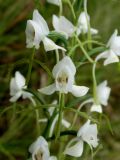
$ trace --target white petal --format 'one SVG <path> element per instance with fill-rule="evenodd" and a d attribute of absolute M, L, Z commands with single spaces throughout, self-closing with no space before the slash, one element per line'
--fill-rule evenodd
<path fill-rule="evenodd" d="M 107 65 L 112 63 L 119 62 L 119 59 L 115 53 L 111 50 L 109 52 L 109 57 L 104 61 L 104 65 Z"/>
<path fill-rule="evenodd" d="M 33 15 L 33 21 L 34 21 L 38 24 L 41 29 L 42 34 L 47 35 L 48 35 L 49 31 L 48 25 L 47 24 L 43 17 L 42 17 L 38 11 L 39 10 L 34 10 Z"/>
<path fill-rule="evenodd" d="M 46 147 L 47 148 L 48 148 L 48 144 L 46 140 L 45 141 L 44 137 L 40 136 L 41 137 L 38 137 L 36 141 L 29 147 L 29 152 L 32 153 L 36 151 L 36 150 L 42 146 Z"/>
<path fill-rule="evenodd" d="M 102 113 L 102 106 L 100 105 L 93 104 L 91 108 L 91 112 L 97 112 Z"/>
<path fill-rule="evenodd" d="M 94 34 L 98 34 L 98 30 L 97 30 L 93 28 L 90 29 L 92 35 L 93 34 L 94 36 Z"/>
<path fill-rule="evenodd" d="M 19 92 L 18 92 L 13 96 L 10 98 L 10 102 L 15 102 L 21 97 L 22 93 L 20 90 Z"/>
<path fill-rule="evenodd" d="M 108 58 L 109 56 L 109 50 L 105 51 L 101 53 L 96 57 L 95 61 L 97 61 L 103 58 Z"/>
<path fill-rule="evenodd" d="M 62 120 L 62 125 L 66 127 L 67 128 L 69 128 L 71 124 L 67 121 L 63 119 Z"/>
<path fill-rule="evenodd" d="M 17 71 L 15 74 L 15 80 L 17 85 L 19 89 L 23 88 L 25 85 L 25 79 L 23 75 L 19 72 Z"/>
<path fill-rule="evenodd" d="M 87 21 L 85 12 L 81 12 L 80 17 L 79 15 L 78 23 L 82 25 L 86 25 L 87 27 Z M 88 16 L 87 14 L 88 22 L 90 19 L 89 14 Z"/>
<path fill-rule="evenodd" d="M 74 96 L 79 97 L 86 95 L 89 89 L 88 87 L 83 86 L 79 86 L 73 85 L 72 88 L 71 92 Z"/>
<path fill-rule="evenodd" d="M 116 29 L 110 38 L 107 44 L 107 47 L 110 47 L 114 41 L 115 39 L 116 36 L 117 38 L 118 30 Z"/>
<path fill-rule="evenodd" d="M 76 144 L 70 147 L 67 147 L 64 152 L 64 154 L 65 154 L 76 157 L 80 157 L 82 155 L 83 151 L 83 141 L 81 140 L 79 140 Z"/>
<path fill-rule="evenodd" d="M 58 115 L 56 115 L 54 119 L 50 128 L 50 131 L 49 136 L 51 137 L 53 134 L 54 129 L 57 121 L 58 119 Z"/>
<path fill-rule="evenodd" d="M 54 156 L 52 156 L 47 160 L 56 160 L 58 159 Z"/>
<path fill-rule="evenodd" d="M 15 78 L 12 78 L 10 82 L 10 95 L 13 96 L 17 93 L 19 89 L 16 83 Z"/>
<path fill-rule="evenodd" d="M 70 57 L 66 56 L 56 64 L 53 69 L 52 73 L 54 78 L 56 78 L 56 76 L 61 69 L 62 68 L 65 66 L 68 66 L 66 67 L 70 68 L 71 72 L 73 75 L 74 76 L 76 72 L 76 68 Z"/>
<path fill-rule="evenodd" d="M 107 86 L 107 81 L 104 81 L 98 85 L 97 88 L 97 93 L 98 99 L 100 103 L 101 104 L 106 106 L 108 103 L 108 99 L 110 95 L 110 91 L 111 91 L 110 87 Z"/>
<path fill-rule="evenodd" d="M 56 31 L 60 31 L 59 24 L 59 18 L 55 15 L 53 15 L 52 23 L 54 28 Z"/>
<path fill-rule="evenodd" d="M 54 4 L 58 6 L 60 6 L 61 0 L 47 0 L 47 2 Z"/>
<path fill-rule="evenodd" d="M 75 28 L 71 22 L 66 18 L 64 16 L 60 16 L 60 18 L 58 18 L 58 17 L 54 15 L 53 18 L 53 25 L 56 31 L 59 32 L 60 32 L 66 35 L 66 38 L 71 37 L 75 29 Z"/>
<path fill-rule="evenodd" d="M 56 90 L 56 87 L 54 82 L 53 84 L 43 88 L 37 90 L 40 92 L 44 94 L 49 95 L 53 94 Z"/>
<path fill-rule="evenodd" d="M 83 141 L 87 142 L 90 146 L 97 147 L 98 143 L 97 134 L 98 130 L 97 132 L 97 125 L 95 124 L 90 124 L 90 120 L 88 120 L 79 130 L 77 134 L 77 136 L 82 138 L 83 140 Z"/>
<path fill-rule="evenodd" d="M 36 103 L 34 99 L 32 97 L 34 96 L 30 93 L 25 91 L 22 91 L 22 95 L 23 99 L 27 99 L 27 98 L 32 102 L 35 107 L 36 105 Z"/>
<path fill-rule="evenodd" d="M 46 51 L 50 51 L 60 49 L 64 51 L 66 51 L 66 49 L 64 49 L 64 48 L 57 45 L 50 39 L 46 37 L 43 39 L 43 43 Z"/>
<path fill-rule="evenodd" d="M 27 21 L 26 32 L 25 30 L 26 36 L 26 40 L 27 48 L 31 48 L 35 46 L 36 49 L 39 49 L 39 45 L 44 36 L 40 27 L 35 21 L 29 20 Z"/>
<path fill-rule="evenodd" d="M 111 50 L 106 50 L 108 51 L 103 52 L 96 57 L 96 61 L 98 61 L 100 59 L 105 58 L 104 65 L 107 65 L 111 63 L 119 62 L 119 59 L 115 53 Z"/>

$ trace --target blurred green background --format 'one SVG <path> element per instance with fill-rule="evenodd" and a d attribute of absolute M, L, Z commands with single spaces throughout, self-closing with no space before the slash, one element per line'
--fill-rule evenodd
<path fill-rule="evenodd" d="M 47 3 L 45 0 L 0 0 L 0 160 L 26 160 L 28 157 L 28 147 L 33 141 L 35 139 L 36 131 L 34 123 L 35 123 L 35 118 L 34 111 L 28 110 L 15 115 L 13 115 L 13 105 L 9 101 L 10 96 L 9 93 L 9 83 L 11 78 L 16 70 L 19 70 L 23 75 L 27 74 L 28 65 L 29 61 L 28 60 L 32 51 L 31 49 L 26 49 L 25 43 L 26 39 L 25 35 L 26 21 L 32 17 L 33 10 L 37 8 L 46 20 L 50 26 L 50 30 L 53 30 L 51 21 L 53 14 L 58 14 L 58 7 Z M 112 136 L 107 126 L 104 118 L 99 132 L 100 138 L 100 142 L 102 145 L 94 159 L 97 160 L 120 160 L 120 64 L 118 63 L 116 64 L 112 64 L 105 67 L 98 65 L 96 74 L 98 82 L 100 82 L 105 79 L 108 80 L 109 85 L 112 89 L 108 107 L 104 110 L 110 120 L 114 133 Z M 106 43 L 111 35 L 113 33 L 114 29 L 118 29 L 120 34 L 120 0 L 88 0 L 88 12 L 91 18 L 91 26 L 99 30 L 99 40 Z M 50 82 L 52 80 L 41 67 L 38 63 L 34 63 L 32 75 L 30 85 L 31 88 L 36 89 Z M 77 77 L 76 79 L 78 84 L 84 84 L 88 86 L 92 86 L 92 78 L 90 73 L 92 68 L 87 65 L 80 67 L 77 73 Z M 44 52 L 43 47 L 36 53 L 35 58 L 46 64 L 51 71 L 55 60 L 54 53 L 48 54 Z M 26 109 L 31 107 L 28 101 L 19 100 L 18 104 L 16 105 L 18 112 L 21 107 Z M 65 16 L 72 20 L 71 17 L 71 13 L 68 6 L 65 4 L 64 11 L 64 16 Z M 48 104 L 52 102 L 52 98 L 55 98 L 55 94 L 54 96 L 47 97 Z M 80 6 L 76 6 L 76 15 L 80 12 L 79 7 Z M 82 158 L 87 160 L 91 158 L 87 155 Z M 52 152 L 55 152 L 54 146 Z M 42 110 L 40 110 L 41 116 L 42 114 Z M 42 98 L 45 99 L 44 95 Z"/>

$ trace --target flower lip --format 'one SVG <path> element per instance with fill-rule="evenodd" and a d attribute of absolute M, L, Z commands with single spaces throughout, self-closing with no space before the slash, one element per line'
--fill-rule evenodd
<path fill-rule="evenodd" d="M 71 71 L 69 67 L 67 66 L 65 66 L 61 68 L 56 76 L 55 83 L 56 81 L 56 88 L 62 92 L 65 92 L 66 93 L 72 89 L 72 85 L 74 82 L 74 77 L 71 73 Z"/>

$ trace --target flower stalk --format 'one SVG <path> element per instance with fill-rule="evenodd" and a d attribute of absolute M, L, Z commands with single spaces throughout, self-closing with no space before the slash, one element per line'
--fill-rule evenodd
<path fill-rule="evenodd" d="M 64 103 L 64 93 L 59 93 L 59 114 L 57 127 L 56 132 L 56 140 L 60 137 L 61 125 L 63 115 L 62 111 L 63 113 Z"/>
<path fill-rule="evenodd" d="M 89 61 L 91 63 L 95 62 L 91 59 L 91 58 L 87 53 L 83 46 L 82 42 L 80 40 L 77 36 L 76 34 L 75 37 L 77 41 L 78 42 L 81 49 L 86 57 Z"/>

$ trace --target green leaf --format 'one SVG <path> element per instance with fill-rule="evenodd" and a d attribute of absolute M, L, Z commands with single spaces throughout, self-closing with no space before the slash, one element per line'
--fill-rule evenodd
<path fill-rule="evenodd" d="M 67 50 L 67 41 L 66 37 L 62 34 L 54 31 L 52 31 L 48 34 L 48 38 L 52 39 L 54 41 L 60 43 L 58 42 L 62 42 Z"/>

